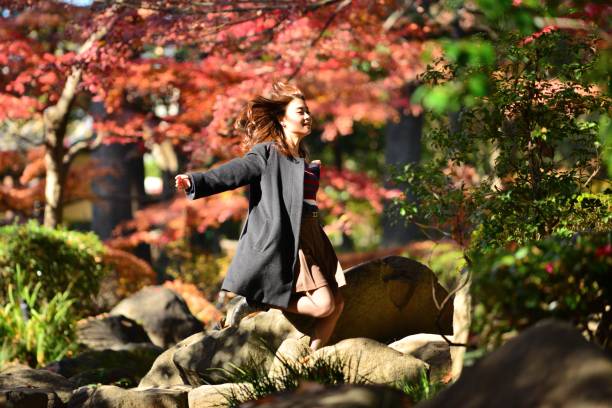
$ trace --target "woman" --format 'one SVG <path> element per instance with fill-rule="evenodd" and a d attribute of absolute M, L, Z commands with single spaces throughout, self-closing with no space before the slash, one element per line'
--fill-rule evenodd
<path fill-rule="evenodd" d="M 236 252 L 221 289 L 244 296 L 249 303 L 262 304 L 290 312 L 312 316 L 317 318 L 310 346 L 314 350 L 327 344 L 343 308 L 344 303 L 338 288 L 346 284 L 343 272 L 332 247 L 319 222 L 316 200 L 320 171 L 320 161 L 309 162 L 303 139 L 311 133 L 312 120 L 302 92 L 294 86 L 283 83 L 275 83 L 270 98 L 259 96 L 249 102 L 238 116 L 234 127 L 245 134 L 243 145 L 248 154 L 203 173 L 180 174 L 175 177 L 177 190 L 184 189 L 189 199 L 195 199 L 249 184 L 250 189 L 248 217 L 241 232 Z"/>

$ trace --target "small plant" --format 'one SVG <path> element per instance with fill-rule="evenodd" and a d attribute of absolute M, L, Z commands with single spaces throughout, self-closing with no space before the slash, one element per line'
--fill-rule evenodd
<path fill-rule="evenodd" d="M 430 382 L 427 372 L 422 369 L 416 381 L 409 381 L 407 378 L 395 384 L 395 387 L 410 397 L 414 403 L 431 399 L 447 385 L 442 382 Z"/>
<path fill-rule="evenodd" d="M 8 283 L 7 294 L 7 302 L 0 310 L 0 337 L 3 341 L 0 345 L 0 367 L 9 361 L 18 360 L 33 367 L 42 366 L 50 361 L 59 360 L 76 349 L 76 319 L 71 312 L 74 299 L 70 298 L 68 290 L 54 295 L 50 300 L 46 301 L 40 299 L 41 282 L 31 285 L 26 284 L 24 274 L 18 264 L 14 273 L 14 280 Z"/>

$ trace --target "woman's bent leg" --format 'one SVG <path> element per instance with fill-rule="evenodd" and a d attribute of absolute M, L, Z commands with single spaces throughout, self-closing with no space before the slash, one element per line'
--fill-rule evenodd
<path fill-rule="evenodd" d="M 318 318 L 322 318 L 330 315 L 334 312 L 335 305 L 333 292 L 331 290 L 327 285 L 309 292 L 304 295 L 292 298 L 287 309 L 286 310 L 290 312 L 312 316 Z"/>
<path fill-rule="evenodd" d="M 287 310 L 294 313 L 309 315 L 317 318 L 317 322 L 315 323 L 314 334 L 311 340 L 310 347 L 315 350 L 326 345 L 331 336 L 344 307 L 344 301 L 341 294 L 338 291 L 335 295 L 327 285 L 292 300 Z"/>
<path fill-rule="evenodd" d="M 338 320 L 343 310 L 344 304 L 344 300 L 339 292 L 338 292 L 334 298 L 334 311 L 326 317 L 317 320 L 314 331 L 314 336 L 311 341 L 310 346 L 312 350 L 316 350 L 328 344 L 328 342 L 336 326 Z"/>

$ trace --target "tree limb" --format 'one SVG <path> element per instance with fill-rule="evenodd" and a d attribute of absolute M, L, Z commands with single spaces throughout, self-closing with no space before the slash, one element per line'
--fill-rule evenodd
<path fill-rule="evenodd" d="M 77 141 L 70 146 L 65 153 L 63 160 L 63 165 L 68 166 L 79 153 L 86 150 L 93 150 L 99 146 L 100 146 L 103 140 L 103 132 L 96 132 L 96 136 Z"/>
<path fill-rule="evenodd" d="M 326 30 L 331 24 L 340 11 L 352 3 L 352 0 L 343 0 L 332 14 L 328 19 L 325 24 L 320 31 L 317 37 L 312 40 L 310 44 L 298 65 L 287 79 L 289 81 L 297 75 L 301 69 L 307 56 L 312 48 L 313 48 L 323 35 Z M 331 1 L 326 2 L 330 4 L 336 2 L 330 0 Z"/>
<path fill-rule="evenodd" d="M 446 342 L 449 346 L 462 347 L 466 347 L 469 345 L 462 343 L 456 343 L 446 337 L 443 332 L 440 322 L 442 311 L 446 305 L 447 302 L 458 292 L 467 285 L 470 280 L 471 276 L 471 272 L 469 270 L 465 280 L 448 293 L 441 303 L 439 303 L 435 292 L 435 288 L 434 273 L 431 274 L 432 292 L 432 296 L 435 305 L 438 310 L 438 312 L 435 323 L 440 335 Z"/>

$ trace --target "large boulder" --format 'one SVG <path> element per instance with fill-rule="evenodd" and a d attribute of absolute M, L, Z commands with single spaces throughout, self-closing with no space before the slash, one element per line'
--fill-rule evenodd
<path fill-rule="evenodd" d="M 70 399 L 72 392 L 76 387 L 73 383 L 64 377 L 56 373 L 42 369 L 17 369 L 5 371 L 0 375 L 0 389 L 7 390 L 12 390 L 20 388 L 29 388 L 41 390 L 41 394 L 51 395 L 45 391 L 55 392 L 64 404 Z"/>
<path fill-rule="evenodd" d="M 216 384 L 226 382 L 225 370 L 232 371 L 234 366 L 244 366 L 250 364 L 258 364 L 264 367 L 269 368 L 274 358 L 274 354 L 282 342 L 287 338 L 295 338 L 303 336 L 284 316 L 279 310 L 273 309 L 247 317 L 241 320 L 238 326 L 231 326 L 221 330 L 211 332 L 201 340 L 179 350 L 174 355 L 173 361 L 181 370 L 190 385 L 202 385 L 208 383 Z"/>
<path fill-rule="evenodd" d="M 309 361 L 313 351 L 309 346 L 310 338 L 306 336 L 302 338 L 289 338 L 283 341 L 275 353 L 273 361 L 268 371 L 268 376 L 272 378 L 277 377 L 282 377 L 286 373 L 288 368 L 300 364 L 304 361 Z"/>
<path fill-rule="evenodd" d="M 126 389 L 115 386 L 107 385 L 103 385 L 94 389 L 88 389 L 81 392 L 76 392 L 75 396 L 69 405 L 69 408 L 75 407 L 88 408 L 135 408 L 139 407 L 154 408 L 188 408 L 188 396 L 189 388 L 182 387 L 172 388 Z"/>
<path fill-rule="evenodd" d="M 235 402 L 245 400 L 253 393 L 253 386 L 247 383 L 227 383 L 216 385 L 203 385 L 189 391 L 188 398 L 189 408 L 216 408 L 228 406 L 230 402 Z"/>
<path fill-rule="evenodd" d="M 137 388 L 164 387 L 169 387 L 188 384 L 188 382 L 180 370 L 173 361 L 175 353 L 179 350 L 201 341 L 206 337 L 207 333 L 201 332 L 193 335 L 183 340 L 166 350 L 155 360 L 150 369 L 140 382 Z"/>
<path fill-rule="evenodd" d="M 466 407 L 582 407 L 609 407 L 612 401 L 612 361 L 601 349 L 585 340 L 578 331 L 566 323 L 554 320 L 546 320 L 528 329 L 493 352 L 479 360 L 476 365 L 465 369 L 457 381 L 439 394 L 432 400 L 424 404 L 422 408 L 447 407 L 457 406 Z"/>
<path fill-rule="evenodd" d="M 293 337 L 295 338 L 303 336 L 284 316 L 280 311 L 272 309 L 242 319 L 238 326 L 232 326 L 219 330 L 212 330 L 207 333 L 199 333 L 184 340 L 160 355 L 149 372 L 142 380 L 138 387 L 159 386 L 170 386 L 180 384 L 185 384 L 197 386 L 209 383 L 213 384 L 226 382 L 226 377 L 223 370 L 232 370 L 233 365 L 242 366 L 255 362 L 269 368 L 274 358 L 275 352 L 285 338 Z"/>
<path fill-rule="evenodd" d="M 23 387 L 10 389 L 0 389 L 0 407 L 21 408 L 63 408 L 64 405 L 55 392 L 48 389 L 35 389 Z"/>
<path fill-rule="evenodd" d="M 109 312 L 113 315 L 123 315 L 141 324 L 151 340 L 154 344 L 163 348 L 167 348 L 192 335 L 203 330 L 203 324 L 191 314 L 185 302 L 181 297 L 171 290 L 161 286 L 150 286 L 142 289 L 133 295 L 123 300 Z"/>
<path fill-rule="evenodd" d="M 150 339 L 143 327 L 133 320 L 123 315 L 111 315 L 106 314 L 92 317 L 79 321 L 77 325 L 77 339 L 79 343 L 84 345 L 93 350 L 100 350 L 111 349 L 116 350 L 123 349 L 126 344 L 135 343 L 151 343 Z"/>
<path fill-rule="evenodd" d="M 88 384 L 95 383 L 109 384 L 121 380 L 129 386 L 135 386 L 148 371 L 162 350 L 150 343 L 146 343 L 132 349 L 120 350 L 91 350 L 83 352 L 72 358 L 65 358 L 50 364 L 47 368 L 69 379 L 77 387 Z"/>
<path fill-rule="evenodd" d="M 311 355 L 311 361 L 322 359 L 332 362 L 337 361 L 343 364 L 343 371 L 346 378 L 351 382 L 357 382 L 361 380 L 365 380 L 372 383 L 389 385 L 404 381 L 412 382 L 418 379 L 422 372 L 429 373 L 429 365 L 413 356 L 403 354 L 375 340 L 364 338 L 345 339 L 334 345 L 321 348 Z"/>
<path fill-rule="evenodd" d="M 327 387 L 314 383 L 304 383 L 293 392 L 283 392 L 266 396 L 250 405 L 260 408 L 308 408 L 312 407 L 323 408 L 408 408 L 413 406 L 411 399 L 399 390 L 390 387 L 378 385 L 364 385 L 346 384 L 338 386 Z"/>
<path fill-rule="evenodd" d="M 448 300 L 441 312 L 437 309 L 433 294 L 440 304 L 448 294 L 447 290 L 440 285 L 432 271 L 423 264 L 404 257 L 392 256 L 368 262 L 349 268 L 344 272 L 348 284 L 340 289 L 345 301 L 344 311 L 340 317 L 330 342 L 336 342 L 347 338 L 367 337 L 383 343 L 388 343 L 412 334 L 423 333 L 435 333 L 452 334 L 453 300 Z M 308 334 L 308 329 L 296 323 L 301 330 Z"/>

